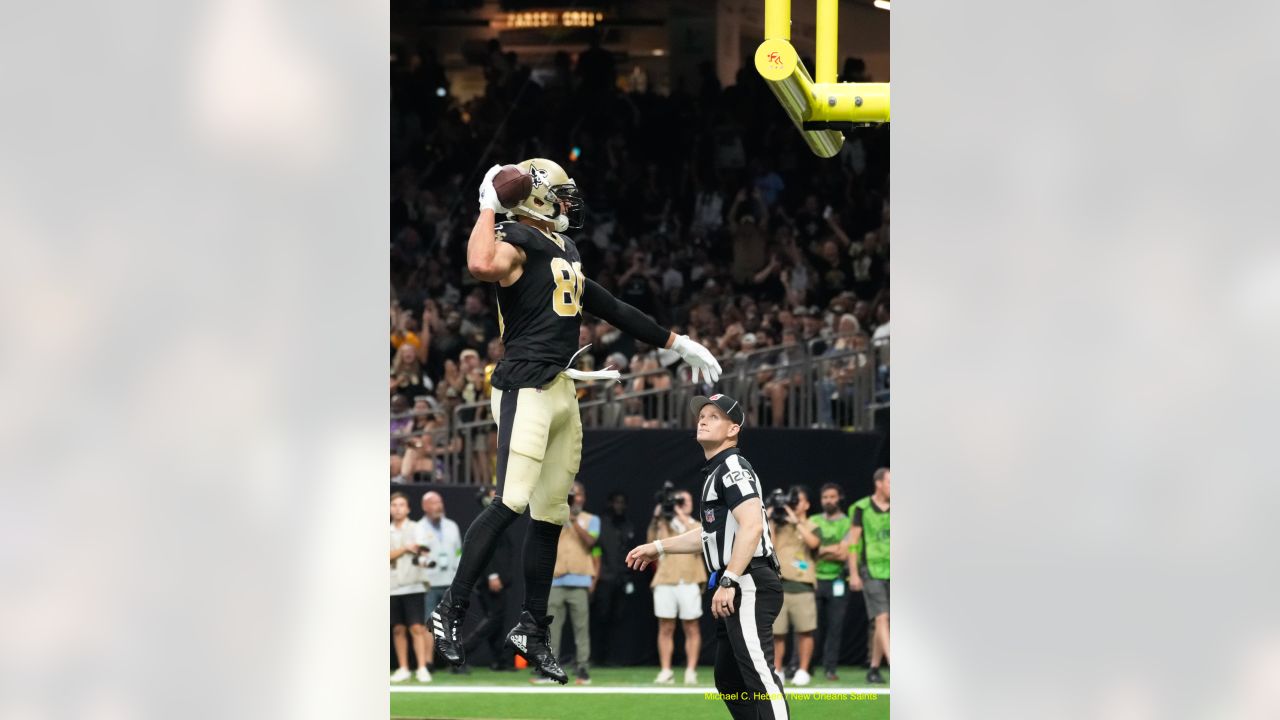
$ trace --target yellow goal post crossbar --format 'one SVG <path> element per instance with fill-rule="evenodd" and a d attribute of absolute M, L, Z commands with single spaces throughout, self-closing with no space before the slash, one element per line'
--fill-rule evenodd
<path fill-rule="evenodd" d="M 815 155 L 829 158 L 838 153 L 843 143 L 842 131 L 858 124 L 890 122 L 889 83 L 841 83 L 836 81 L 838 14 L 838 0 L 817 0 L 816 48 L 815 59 L 816 80 L 807 72 L 790 40 L 790 0 L 765 0 L 765 38 L 755 52 L 755 65 Z"/>

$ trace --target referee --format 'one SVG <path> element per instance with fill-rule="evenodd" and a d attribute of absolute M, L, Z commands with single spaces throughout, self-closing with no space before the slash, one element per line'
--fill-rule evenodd
<path fill-rule="evenodd" d="M 716 587 L 711 603 L 712 615 L 718 619 L 715 685 L 734 719 L 788 719 L 789 710 L 780 679 L 774 672 L 773 624 L 783 603 L 783 592 L 763 507 L 761 485 L 749 462 L 741 456 L 736 444 L 745 418 L 741 404 L 724 394 L 693 398 L 691 408 L 697 416 L 696 436 L 708 461 L 704 467 L 701 500 L 703 528 L 636 547 L 628 555 L 627 564 L 638 571 L 669 553 L 700 553 Z"/>

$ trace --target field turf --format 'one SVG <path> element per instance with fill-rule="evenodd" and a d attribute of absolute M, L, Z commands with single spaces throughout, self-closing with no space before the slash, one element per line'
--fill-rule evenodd
<path fill-rule="evenodd" d="M 610 720 L 651 720 L 678 717 L 682 720 L 730 717 L 721 699 L 704 697 L 704 693 L 714 693 L 711 668 L 700 668 L 697 688 L 682 685 L 682 671 L 673 686 L 653 686 L 654 668 L 601 668 L 592 671 L 590 685 L 532 685 L 528 671 L 502 672 L 475 670 L 469 675 L 453 675 L 444 670 L 434 673 L 433 683 L 423 684 L 412 681 L 391 685 L 390 714 L 393 719 L 500 718 L 504 720 L 535 720 L 569 718 L 606 718 Z M 793 718 L 857 720 L 889 718 L 889 697 L 887 685 L 869 686 L 865 681 L 865 668 L 847 667 L 839 669 L 840 680 L 831 684 L 818 676 L 806 687 L 786 686 Z M 887 682 L 891 673 L 882 671 Z"/>

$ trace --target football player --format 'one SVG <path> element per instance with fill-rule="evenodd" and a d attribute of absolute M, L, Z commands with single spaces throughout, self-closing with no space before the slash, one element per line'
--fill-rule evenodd
<path fill-rule="evenodd" d="M 468 528 L 456 577 L 430 618 L 437 651 L 457 667 L 466 661 L 459 635 L 475 582 L 489 561 L 499 535 L 528 508 L 532 521 L 524 541 L 523 562 L 525 597 L 518 624 L 507 635 L 506 644 L 542 674 L 563 684 L 568 681 L 548 641 L 551 618 L 546 615 L 561 529 L 569 516 L 567 497 L 580 466 L 583 430 L 573 381 L 620 377 L 617 370 L 582 372 L 571 367 L 578 353 L 579 328 L 584 309 L 648 345 L 671 349 L 692 367 L 693 379 L 715 383 L 722 370 L 706 347 L 660 327 L 640 310 L 620 301 L 583 274 L 576 243 L 563 232 L 582 227 L 586 207 L 577 185 L 557 163 L 537 157 L 519 164 L 520 169 L 532 176 L 532 191 L 512 208 L 502 207 L 491 182 L 501 167 L 490 168 L 479 188 L 479 215 L 468 241 L 468 270 L 476 279 L 497 284 L 498 315 L 505 354 L 493 372 L 491 406 L 498 429 L 497 472 L 498 496 Z M 498 212 L 507 214 L 508 221 L 497 222 Z"/>

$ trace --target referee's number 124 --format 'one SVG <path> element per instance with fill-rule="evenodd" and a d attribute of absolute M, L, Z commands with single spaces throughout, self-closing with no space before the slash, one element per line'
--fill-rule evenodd
<path fill-rule="evenodd" d="M 576 261 L 572 263 L 560 257 L 556 257 L 551 260 L 551 270 L 555 285 L 552 300 L 553 309 L 559 315 L 565 317 L 572 317 L 581 314 L 581 296 L 585 288 L 586 279 L 581 270 L 581 263 Z"/>

